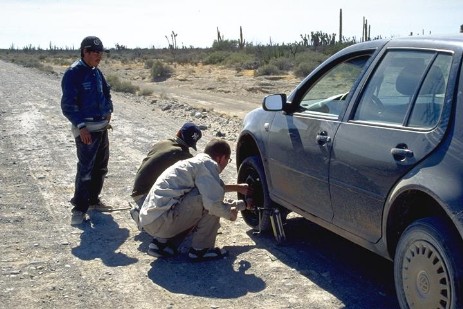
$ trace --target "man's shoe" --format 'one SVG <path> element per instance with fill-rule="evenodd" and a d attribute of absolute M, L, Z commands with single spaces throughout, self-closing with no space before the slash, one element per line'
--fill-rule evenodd
<path fill-rule="evenodd" d="M 113 209 L 113 207 L 107 205 L 100 200 L 96 201 L 98 202 L 90 203 L 89 208 L 90 209 L 97 211 L 104 212 L 111 212 Z"/>
<path fill-rule="evenodd" d="M 165 243 L 163 243 L 154 238 L 152 242 L 149 245 L 148 251 L 147 253 L 152 256 L 155 257 L 170 257 L 174 256 L 178 253 L 176 248 L 168 241 Z"/>
<path fill-rule="evenodd" d="M 188 255 L 191 261 L 204 261 L 221 259 L 227 256 L 228 256 L 228 251 L 224 249 L 222 249 L 215 247 L 217 248 L 212 248 L 198 249 L 190 248 Z"/>
<path fill-rule="evenodd" d="M 86 220 L 86 214 L 80 211 L 74 210 L 76 211 L 72 211 L 71 221 L 71 225 L 73 226 L 80 225 Z"/>

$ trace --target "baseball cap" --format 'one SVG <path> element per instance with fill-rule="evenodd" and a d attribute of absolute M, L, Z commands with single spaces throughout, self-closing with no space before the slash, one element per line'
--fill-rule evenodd
<path fill-rule="evenodd" d="M 81 43 L 81 50 L 86 49 L 90 51 L 100 51 L 109 52 L 109 50 L 104 49 L 102 41 L 97 37 L 95 36 L 86 36 Z"/>
<path fill-rule="evenodd" d="M 182 126 L 180 130 L 180 134 L 182 139 L 187 145 L 195 150 L 197 150 L 196 145 L 197 141 L 202 137 L 202 133 L 199 127 L 193 123 L 191 122 L 187 122 Z"/>

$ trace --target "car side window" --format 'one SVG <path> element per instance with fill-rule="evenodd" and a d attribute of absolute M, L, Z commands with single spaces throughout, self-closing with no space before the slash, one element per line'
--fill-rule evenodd
<path fill-rule="evenodd" d="M 419 128 L 431 128 L 437 124 L 442 108 L 451 61 L 451 56 L 446 54 L 439 54 L 435 52 L 394 50 L 386 54 L 365 87 L 353 118 L 355 120 L 374 122 L 395 125 L 401 125 Z"/>
<path fill-rule="evenodd" d="M 451 55 L 445 54 L 439 54 L 427 74 L 420 89 L 407 124 L 409 127 L 424 128 L 432 128 L 438 123 L 443 107 L 444 100 L 450 69 L 452 59 Z"/>
<path fill-rule="evenodd" d="M 304 113 L 317 114 L 326 114 L 334 116 L 338 116 L 343 111 L 346 104 L 346 99 L 355 82 L 358 78 L 370 56 L 368 55 L 365 55 L 352 58 L 338 64 L 332 68 L 325 74 L 306 92 L 301 101 L 300 106 L 300 111 Z"/>

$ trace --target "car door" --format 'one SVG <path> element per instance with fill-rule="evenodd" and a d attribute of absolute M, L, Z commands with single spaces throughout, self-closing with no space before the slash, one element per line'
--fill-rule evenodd
<path fill-rule="evenodd" d="M 267 154 L 268 171 L 272 189 L 270 193 L 273 200 L 283 204 L 289 204 L 313 215 L 331 221 L 333 215 L 330 198 L 328 175 L 332 141 L 346 107 L 350 91 L 360 75 L 370 55 L 358 55 L 354 56 L 347 56 L 341 61 L 331 65 L 314 80 L 310 80 L 301 88 L 305 89 L 299 98 L 291 103 L 295 106 L 295 112 L 277 114 L 268 129 L 269 141 Z"/>
<path fill-rule="evenodd" d="M 340 125 L 334 140 L 330 169 L 330 188 L 334 213 L 333 224 L 372 242 L 378 240 L 381 234 L 381 222 L 384 204 L 390 190 L 399 179 L 435 148 L 444 135 L 446 119 L 441 119 L 441 112 L 443 107 L 452 58 L 451 54 L 440 51 L 396 49 L 389 49 L 385 53 L 359 93 L 356 106 L 346 113 L 347 120 Z"/>

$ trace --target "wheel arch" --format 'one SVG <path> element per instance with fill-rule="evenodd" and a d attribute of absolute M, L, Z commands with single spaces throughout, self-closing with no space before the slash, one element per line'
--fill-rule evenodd
<path fill-rule="evenodd" d="M 387 241 L 387 248 L 389 256 L 394 259 L 396 248 L 400 238 L 405 229 L 414 221 L 427 217 L 437 217 L 441 218 L 456 230 L 457 230 L 456 226 L 448 212 L 444 208 L 431 194 L 415 188 L 413 189 L 404 190 L 400 192 L 391 204 L 387 212 L 387 216 L 385 224 L 385 233 Z"/>
<path fill-rule="evenodd" d="M 236 145 L 236 166 L 238 170 L 244 159 L 250 156 L 255 156 L 256 155 L 263 159 L 257 142 L 255 138 L 251 133 L 247 132 L 243 132 L 240 136 Z"/>

